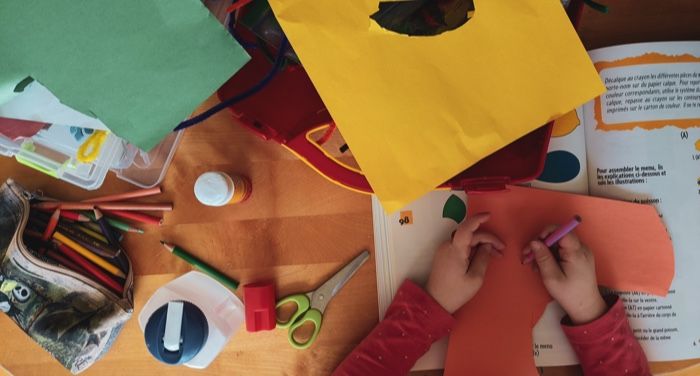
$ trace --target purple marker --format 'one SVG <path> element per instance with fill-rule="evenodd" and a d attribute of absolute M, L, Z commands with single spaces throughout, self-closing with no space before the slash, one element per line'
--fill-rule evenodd
<path fill-rule="evenodd" d="M 547 247 L 551 247 L 568 234 L 582 222 L 582 218 L 578 215 L 575 215 L 572 220 L 560 226 L 543 241 Z"/>

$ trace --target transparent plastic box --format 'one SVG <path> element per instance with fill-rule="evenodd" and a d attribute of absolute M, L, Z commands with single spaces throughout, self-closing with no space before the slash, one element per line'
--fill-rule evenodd
<path fill-rule="evenodd" d="M 79 162 L 76 157 L 78 149 L 88 136 L 79 140 L 71 133 L 69 125 L 50 125 L 31 137 L 12 140 L 0 134 L 0 155 L 14 158 L 22 164 L 64 181 L 88 190 L 95 190 L 101 187 L 107 174 L 111 170 L 121 179 L 142 188 L 148 188 L 158 185 L 162 181 L 175 153 L 183 131 L 172 133 L 149 152 L 145 152 L 113 134 L 109 133 L 96 159 L 90 163 Z"/>

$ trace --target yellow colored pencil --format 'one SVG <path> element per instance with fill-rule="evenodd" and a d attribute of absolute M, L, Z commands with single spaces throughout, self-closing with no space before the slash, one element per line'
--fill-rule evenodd
<path fill-rule="evenodd" d="M 82 256 L 86 258 L 98 266 L 110 273 L 116 276 L 121 278 L 125 278 L 125 274 L 115 266 L 111 264 L 105 260 L 69 238 L 57 231 L 53 233 L 53 238 L 59 241 L 77 252 Z"/>

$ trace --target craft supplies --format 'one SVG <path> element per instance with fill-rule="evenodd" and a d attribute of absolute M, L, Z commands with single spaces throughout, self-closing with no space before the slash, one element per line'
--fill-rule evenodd
<path fill-rule="evenodd" d="M 238 288 L 238 282 L 230 278 L 184 250 L 174 245 L 169 244 L 163 241 L 161 243 L 165 248 L 167 250 L 176 256 L 180 258 L 209 276 L 215 279 L 225 286 L 234 291 Z"/>
<path fill-rule="evenodd" d="M 222 172 L 206 172 L 199 177 L 195 183 L 194 192 L 197 199 L 203 204 L 209 206 L 221 206 L 243 202 L 251 195 L 252 187 L 250 180 L 244 176 L 234 175 L 232 176 Z"/>

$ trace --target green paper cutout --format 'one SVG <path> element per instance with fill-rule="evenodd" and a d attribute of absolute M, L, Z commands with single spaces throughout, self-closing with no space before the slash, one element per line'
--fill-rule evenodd
<path fill-rule="evenodd" d="M 198 0 L 150 0 L 94 1 L 55 0 L 51 1 L 0 1 L 0 49 L 3 53 L 0 63 L 0 78 L 30 76 L 46 87 L 67 106 L 99 119 L 117 135 L 148 151 L 159 142 L 249 60 L 247 53 Z"/>
<path fill-rule="evenodd" d="M 463 200 L 456 195 L 452 194 L 447 200 L 443 208 L 442 218 L 449 218 L 453 220 L 458 224 L 462 222 L 466 216 L 467 209 L 465 204 Z"/>

